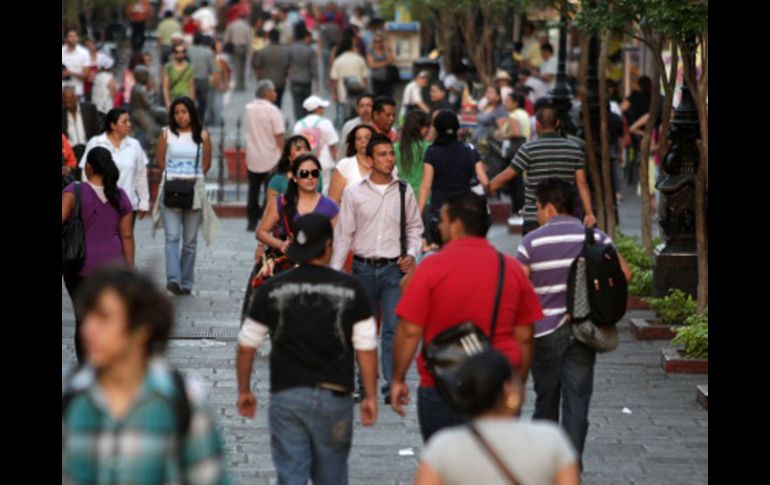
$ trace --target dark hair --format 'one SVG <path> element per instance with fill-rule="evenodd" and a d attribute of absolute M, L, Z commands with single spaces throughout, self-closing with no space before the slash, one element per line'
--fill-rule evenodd
<path fill-rule="evenodd" d="M 284 211 L 289 221 L 292 221 L 297 211 L 297 206 L 299 199 L 299 191 L 298 184 L 295 179 L 290 178 L 288 182 L 288 186 L 284 195 L 285 199 Z M 323 169 L 320 162 L 316 156 L 312 154 L 303 154 L 295 159 L 291 165 L 291 172 L 296 178 L 298 175 L 299 168 L 304 162 L 311 161 L 316 165 L 319 171 Z"/>
<path fill-rule="evenodd" d="M 548 128 L 556 128 L 556 123 L 558 120 L 558 114 L 555 107 L 549 104 L 541 107 L 536 111 L 536 119 L 543 127 Z"/>
<path fill-rule="evenodd" d="M 308 141 L 303 135 L 293 135 L 285 141 L 281 156 L 276 166 L 274 174 L 285 174 L 291 171 L 291 163 L 289 159 L 290 152 L 292 147 L 297 144 L 304 143 L 308 151 L 312 150 Z"/>
<path fill-rule="evenodd" d="M 179 135 L 178 131 L 179 127 L 174 116 L 175 107 L 179 104 L 183 104 L 187 109 L 190 115 L 193 140 L 198 144 L 202 143 L 202 125 L 198 115 L 197 109 L 193 100 L 187 96 L 180 96 L 172 101 L 169 111 L 169 128 L 171 132 L 178 136 Z"/>
<path fill-rule="evenodd" d="M 368 143 L 366 149 L 366 154 L 369 158 L 373 157 L 375 147 L 382 144 L 386 144 L 393 145 L 392 141 L 386 136 L 382 134 L 378 133 L 374 133 L 372 137 Z"/>
<path fill-rule="evenodd" d="M 144 64 L 144 54 L 140 52 L 134 52 L 131 57 L 129 63 L 129 70 L 133 71 L 133 70 L 137 65 Z"/>
<path fill-rule="evenodd" d="M 444 204 L 447 206 L 448 214 L 450 221 L 459 220 L 463 223 L 466 235 L 471 236 L 485 237 L 489 227 L 489 220 L 487 212 L 487 207 L 484 198 L 472 192 L 468 189 L 467 191 L 454 194 L 447 198 Z"/>
<path fill-rule="evenodd" d="M 348 135 L 346 139 L 347 149 L 345 156 L 348 157 L 354 156 L 357 153 L 355 145 L 355 140 L 358 132 L 362 129 L 366 129 L 370 131 L 372 137 L 376 134 L 375 130 L 369 125 L 364 124 L 360 124 L 353 128 Z"/>
<path fill-rule="evenodd" d="M 553 54 L 554 50 L 552 45 L 550 43 L 546 42 L 547 43 L 541 44 L 541 50 L 546 51 L 552 54 Z"/>
<path fill-rule="evenodd" d="M 517 91 L 514 91 L 507 94 L 507 97 L 511 99 L 514 103 L 516 103 L 519 108 L 524 108 L 525 102 L 525 101 L 524 97 L 522 93 Z"/>
<path fill-rule="evenodd" d="M 430 85 L 431 87 L 435 87 L 442 91 L 444 94 L 445 96 L 447 93 L 447 89 L 442 82 L 438 81 L 433 81 Z"/>
<path fill-rule="evenodd" d="M 365 98 L 371 98 L 374 103 L 375 95 L 369 92 L 364 92 L 357 97 L 356 102 L 356 106 Z"/>
<path fill-rule="evenodd" d="M 448 145 L 457 141 L 458 140 L 459 122 L 457 115 L 451 111 L 446 109 L 441 109 L 435 116 L 433 120 L 433 125 L 437 134 L 432 146 L 441 146 Z"/>
<path fill-rule="evenodd" d="M 342 54 L 353 49 L 353 40 L 352 35 L 343 35 L 337 47 L 336 54 L 337 58 Z"/>
<path fill-rule="evenodd" d="M 460 402 L 454 403 L 454 407 L 463 414 L 471 416 L 477 416 L 495 408 L 500 400 L 503 389 L 503 384 L 510 379 L 515 372 L 507 358 L 494 349 L 489 349 L 471 356 L 461 365 L 457 372 L 460 392 L 464 399 Z"/>
<path fill-rule="evenodd" d="M 567 214 L 572 215 L 574 211 L 575 199 L 575 188 L 570 182 L 557 178 L 551 177 L 544 180 L 538 184 L 535 190 L 535 196 L 541 207 L 545 207 L 546 204 L 551 203 L 559 214 Z"/>
<path fill-rule="evenodd" d="M 121 208 L 120 193 L 117 184 L 119 177 L 119 171 L 115 163 L 109 150 L 103 147 L 98 146 L 91 149 L 88 153 L 86 159 L 86 163 L 91 166 L 93 173 L 102 177 L 105 195 L 112 206 L 120 213 Z"/>
<path fill-rule="evenodd" d="M 373 112 L 383 112 L 385 105 L 396 107 L 396 102 L 391 96 L 382 95 L 374 98 L 373 108 Z"/>
<path fill-rule="evenodd" d="M 415 166 L 419 166 L 422 160 L 414 160 L 415 152 L 415 147 L 423 138 L 421 132 L 422 128 L 431 127 L 431 121 L 429 115 L 420 110 L 412 110 L 406 115 L 401 134 L 399 149 L 400 154 L 401 168 L 405 174 L 411 174 Z"/>
<path fill-rule="evenodd" d="M 279 43 L 280 39 L 280 32 L 275 28 L 269 32 L 268 37 L 270 42 L 273 43 Z"/>
<path fill-rule="evenodd" d="M 124 305 L 129 330 L 133 330 L 145 326 L 150 330 L 150 338 L 148 344 L 148 354 L 158 353 L 164 350 L 168 341 L 173 324 L 174 316 L 173 306 L 167 297 L 159 291 L 150 277 L 135 272 L 126 268 L 113 267 L 97 271 L 85 280 L 76 300 L 76 306 L 79 315 L 86 315 L 94 309 L 101 295 L 107 290 L 111 290 L 118 294 Z"/>
<path fill-rule="evenodd" d="M 171 18 L 174 16 L 174 12 L 171 10 L 166 10 L 164 13 L 164 19 Z"/>
<path fill-rule="evenodd" d="M 641 92 L 647 96 L 651 95 L 652 86 L 651 83 L 651 79 L 647 76 L 641 76 L 637 81 L 639 85 Z"/>
<path fill-rule="evenodd" d="M 106 114 L 103 125 L 103 133 L 109 133 L 112 131 L 111 124 L 117 124 L 120 117 L 124 114 L 128 114 L 127 110 L 120 108 L 113 108 Z"/>
<path fill-rule="evenodd" d="M 547 107 L 552 107 L 551 103 L 548 97 L 543 97 L 538 99 L 537 99 L 533 105 L 533 108 L 536 114 L 540 109 Z"/>

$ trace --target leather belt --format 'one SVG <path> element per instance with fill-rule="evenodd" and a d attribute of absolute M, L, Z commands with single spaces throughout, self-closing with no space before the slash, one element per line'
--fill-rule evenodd
<path fill-rule="evenodd" d="M 354 255 L 352 260 L 367 264 L 375 266 L 382 266 L 393 263 L 397 262 L 399 258 L 366 258 L 356 255 Z"/>

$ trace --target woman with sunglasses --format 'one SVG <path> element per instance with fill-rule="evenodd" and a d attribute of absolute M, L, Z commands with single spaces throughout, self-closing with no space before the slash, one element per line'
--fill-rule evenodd
<path fill-rule="evenodd" d="M 257 230 L 257 239 L 268 247 L 267 251 L 269 255 L 280 258 L 287 250 L 292 238 L 291 225 L 293 221 L 306 214 L 315 213 L 323 214 L 330 219 L 333 227 L 336 223 L 339 208 L 335 202 L 317 191 L 321 173 L 321 165 L 318 159 L 312 154 L 303 154 L 292 161 L 289 183 L 285 194 L 277 196 L 275 202 L 268 207 Z"/>
<path fill-rule="evenodd" d="M 192 66 L 186 59 L 186 49 L 184 45 L 179 44 L 174 46 L 172 53 L 173 57 L 165 66 L 163 81 L 163 94 L 167 109 L 170 109 L 171 102 L 177 98 L 185 95 L 195 101 L 194 71 Z"/>

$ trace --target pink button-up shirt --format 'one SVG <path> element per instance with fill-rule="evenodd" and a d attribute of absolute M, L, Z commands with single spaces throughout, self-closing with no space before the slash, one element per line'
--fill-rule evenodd
<path fill-rule="evenodd" d="M 246 145 L 246 159 L 248 171 L 258 173 L 267 173 L 275 167 L 281 155 L 281 150 L 276 143 L 276 136 L 284 134 L 284 121 L 280 110 L 272 103 L 264 99 L 256 99 L 245 106 L 243 129 Z"/>

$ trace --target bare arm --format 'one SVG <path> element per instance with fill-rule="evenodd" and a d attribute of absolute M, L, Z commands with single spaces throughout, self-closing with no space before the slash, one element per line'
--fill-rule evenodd
<path fill-rule="evenodd" d="M 257 237 L 258 241 L 268 246 L 279 250 L 285 253 L 289 243 L 289 241 L 284 241 L 273 236 L 272 236 L 271 232 L 275 226 L 279 223 L 280 218 L 278 213 L 277 204 L 273 203 L 265 213 L 257 229 Z"/>
<path fill-rule="evenodd" d="M 284 149 L 283 148 L 285 142 L 284 137 L 282 132 L 281 134 L 275 135 L 276 144 L 278 148 L 279 151 Z"/>
<path fill-rule="evenodd" d="M 649 118 L 649 113 L 644 114 L 646 115 L 641 116 L 638 120 L 633 123 L 629 129 L 629 132 L 636 135 L 643 136 L 644 132 L 644 128 Z"/>
<path fill-rule="evenodd" d="M 189 79 L 188 84 L 188 89 L 189 97 L 194 101 L 196 100 L 195 93 L 195 89 L 194 78 L 192 75 Z"/>
<path fill-rule="evenodd" d="M 337 145 L 335 144 L 330 144 L 332 145 L 328 145 L 328 148 L 332 157 L 333 161 L 337 159 Z"/>
<path fill-rule="evenodd" d="M 133 236 L 133 214 L 129 212 L 121 218 L 119 226 L 121 240 L 124 258 L 125 258 L 127 266 L 132 269 L 134 268 L 135 254 L 135 242 Z"/>
<path fill-rule="evenodd" d="M 202 131 L 203 145 L 203 173 L 206 174 L 211 167 L 212 155 L 212 147 L 210 138 L 208 132 L 204 130 Z"/>
<path fill-rule="evenodd" d="M 158 138 L 156 150 L 156 161 L 161 171 L 165 171 L 165 160 L 167 148 L 166 137 L 166 128 L 161 133 Z"/>
<path fill-rule="evenodd" d="M 423 461 L 419 466 L 414 479 L 414 485 L 441 485 L 442 483 L 440 477 L 436 471 L 431 468 L 428 464 Z"/>
<path fill-rule="evenodd" d="M 521 351 L 521 360 L 518 367 L 519 373 L 522 383 L 526 383 L 527 378 L 532 359 L 534 346 L 534 325 L 526 325 L 524 326 L 518 326 L 514 327 L 514 338 L 519 346 Z"/>
<path fill-rule="evenodd" d="M 363 426 L 371 426 L 377 421 L 377 405 L 376 401 L 377 395 L 377 349 L 364 351 L 357 349 L 356 354 L 360 370 L 366 397 L 361 403 L 360 411 L 361 417 L 361 422 Z"/>
<path fill-rule="evenodd" d="M 580 169 L 575 172 L 575 178 L 581 201 L 583 204 L 585 216 L 584 217 L 584 224 L 588 226 L 592 226 L 596 224 L 596 220 L 594 214 L 592 206 L 591 198 L 584 169 Z"/>
<path fill-rule="evenodd" d="M 504 186 L 518 174 L 512 167 L 508 166 L 494 177 L 489 183 L 489 193 L 493 193 L 500 189 L 500 188 Z"/>
<path fill-rule="evenodd" d="M 482 186 L 487 187 L 489 183 L 489 180 L 485 170 L 483 161 L 478 161 L 475 165 L 475 172 L 478 180 Z"/>
<path fill-rule="evenodd" d="M 423 163 L 423 177 L 419 188 L 418 199 L 418 206 L 421 213 L 424 211 L 431 190 L 434 173 L 434 169 L 432 165 L 428 163 Z"/>
<path fill-rule="evenodd" d="M 627 282 L 631 281 L 633 277 L 633 274 L 628 264 L 620 253 L 621 252 L 617 252 L 618 257 L 622 272 L 623 272 L 626 278 Z"/>
<path fill-rule="evenodd" d="M 335 168 L 332 173 L 331 181 L 329 186 L 328 193 L 328 197 L 332 200 L 339 205 L 341 200 L 342 194 L 347 182 L 344 176 L 340 172 L 339 170 Z"/>
<path fill-rule="evenodd" d="M 554 485 L 580 485 L 580 475 L 579 468 L 577 463 L 573 463 L 559 470 L 555 478 Z"/>
<path fill-rule="evenodd" d="M 621 102 L 620 106 L 620 110 L 624 113 L 630 109 L 631 105 L 630 101 L 627 99 L 625 99 Z"/>
<path fill-rule="evenodd" d="M 252 371 L 253 360 L 256 353 L 256 348 L 246 347 L 239 345 L 237 349 L 236 360 L 236 367 L 238 391 L 238 397 L 237 406 L 239 414 L 244 417 L 251 418 L 255 417 L 257 404 L 256 397 L 250 390 L 250 379 Z"/>
<path fill-rule="evenodd" d="M 402 405 L 409 403 L 408 388 L 405 382 L 406 373 L 416 353 L 423 335 L 423 327 L 403 319 L 399 319 L 396 331 L 393 347 L 393 366 L 391 396 L 391 407 L 399 415 L 404 416 L 405 412 Z"/>

